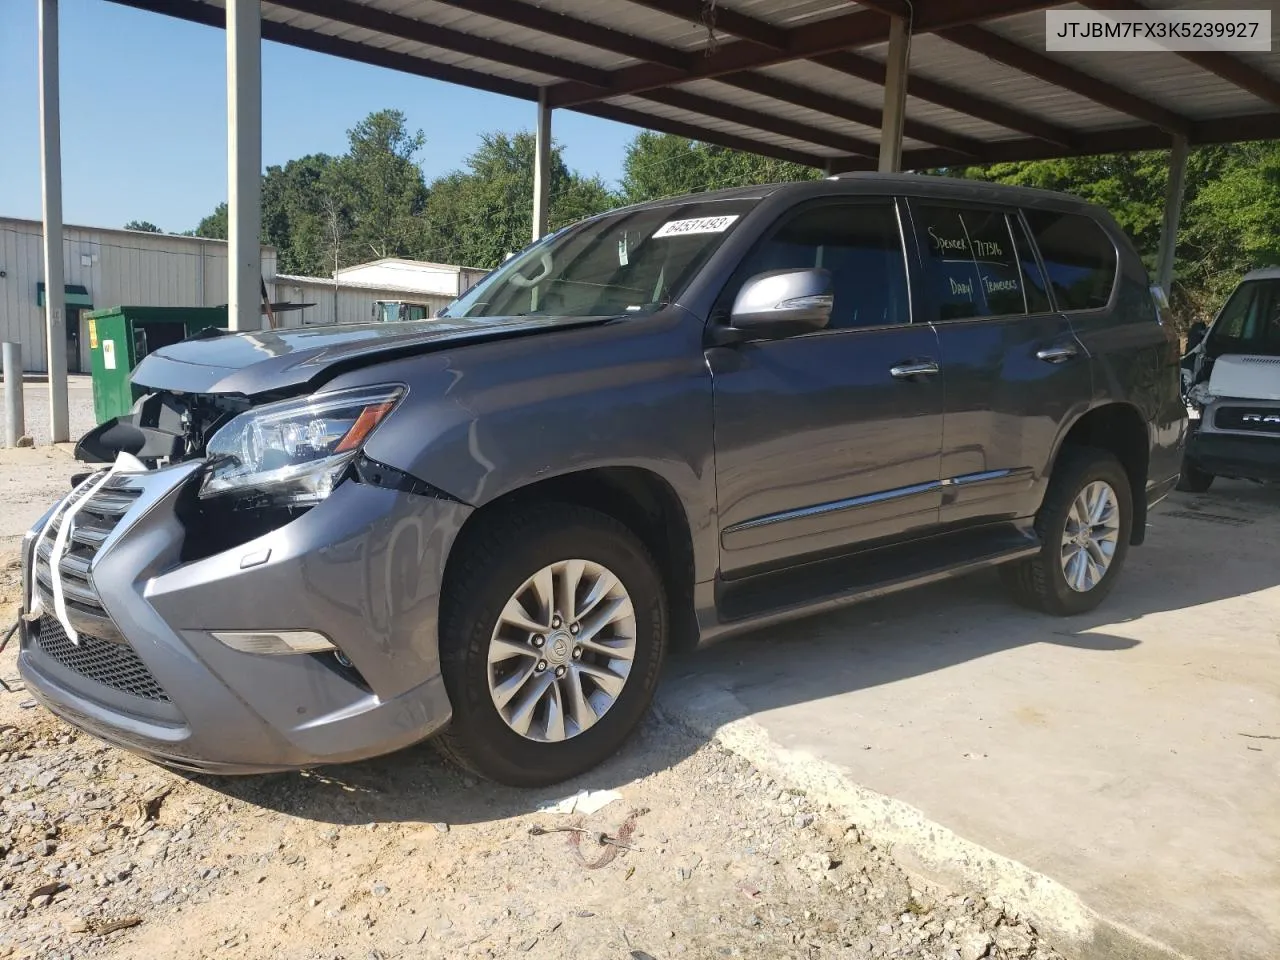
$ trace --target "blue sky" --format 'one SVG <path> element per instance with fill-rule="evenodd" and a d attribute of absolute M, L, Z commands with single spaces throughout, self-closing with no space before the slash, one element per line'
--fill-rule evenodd
<path fill-rule="evenodd" d="M 69 223 L 117 227 L 132 219 L 150 220 L 169 232 L 190 229 L 226 197 L 225 42 L 223 31 L 96 0 L 61 0 L 61 87 L 64 218 Z M 535 107 L 531 103 L 384 70 L 271 43 L 263 43 L 263 159 L 266 166 L 314 152 L 343 153 L 348 129 L 374 109 L 395 108 L 406 113 L 411 128 L 425 130 L 428 143 L 420 159 L 427 180 L 460 166 L 485 131 L 532 129 Z M 0 0 L 0 215 L 40 218 L 40 203 L 36 0 Z M 615 182 L 621 174 L 624 147 L 636 131 L 631 127 L 561 111 L 554 116 L 554 133 L 571 167 Z"/>

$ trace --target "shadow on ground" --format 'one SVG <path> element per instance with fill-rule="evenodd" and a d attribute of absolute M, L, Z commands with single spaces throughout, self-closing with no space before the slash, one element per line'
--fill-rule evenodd
<path fill-rule="evenodd" d="M 992 571 L 880 599 L 835 614 L 804 620 L 737 638 L 674 660 L 668 667 L 668 680 L 706 678 L 742 695 L 757 713 L 911 678 L 1032 644 L 1054 644 L 1102 656 L 1122 655 L 1139 641 L 1110 634 L 1100 628 L 1255 592 L 1280 584 L 1280 567 L 1273 563 L 1233 562 L 1202 570 L 1192 564 L 1167 562 L 1171 551 L 1194 551 L 1200 538 L 1230 538 L 1244 553 L 1261 548 L 1280 531 L 1280 488 L 1221 483 L 1209 495 L 1175 495 L 1153 514 L 1147 545 L 1132 550 L 1124 577 L 1098 612 L 1059 620 L 1011 607 L 998 576 Z M 192 777 L 227 795 L 304 818 L 342 824 L 402 821 L 463 823 L 499 819 L 529 811 L 540 802 L 585 788 L 611 788 L 673 765 L 700 745 L 696 739 L 651 720 L 617 757 L 579 780 L 543 790 L 516 790 L 479 782 L 444 762 L 428 743 L 376 760 L 306 772 L 242 778 Z M 751 681 L 738 676 L 749 663 Z"/>

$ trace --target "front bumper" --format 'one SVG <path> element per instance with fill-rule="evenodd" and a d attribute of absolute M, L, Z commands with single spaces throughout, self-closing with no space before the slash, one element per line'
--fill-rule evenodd
<path fill-rule="evenodd" d="M 1193 434 L 1188 444 L 1186 456 L 1198 469 L 1215 476 L 1255 480 L 1280 481 L 1280 437 L 1254 436 L 1212 432 L 1202 429 Z"/>
<path fill-rule="evenodd" d="M 186 530 L 179 515 L 178 503 L 197 479 L 198 466 L 186 464 L 112 479 L 136 497 L 88 561 L 85 580 L 64 579 L 66 603 L 64 611 L 80 642 L 71 645 L 49 599 L 49 563 L 37 564 L 34 531 L 24 542 L 24 581 L 45 593 L 44 616 L 22 625 L 19 668 L 34 696 L 56 714 L 107 741 L 171 766 L 222 773 L 250 773 L 352 761 L 393 751 L 431 735 L 452 715 L 440 674 L 436 630 L 439 594 L 447 552 L 471 508 L 459 503 L 349 481 L 338 486 L 330 498 L 291 522 L 233 549 L 188 562 L 181 559 Z M 331 653 L 264 657 L 231 649 L 214 638 L 211 631 L 313 629 L 331 638 L 355 668 L 347 670 Z"/>

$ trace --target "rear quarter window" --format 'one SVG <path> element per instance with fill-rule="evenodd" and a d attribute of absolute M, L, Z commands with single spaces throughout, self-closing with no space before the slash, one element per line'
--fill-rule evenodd
<path fill-rule="evenodd" d="M 1099 223 L 1087 216 L 1039 210 L 1025 210 L 1025 216 L 1041 255 L 1047 277 L 1059 310 L 1074 311 L 1102 308 L 1108 305 L 1117 274 L 1118 256 L 1115 244 Z"/>

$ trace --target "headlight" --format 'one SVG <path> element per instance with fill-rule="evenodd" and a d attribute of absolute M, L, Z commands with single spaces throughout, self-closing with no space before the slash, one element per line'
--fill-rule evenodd
<path fill-rule="evenodd" d="M 264 405 L 239 415 L 215 433 L 207 446 L 208 467 L 199 495 L 204 498 L 236 493 L 260 494 L 274 505 L 305 505 L 325 500 L 371 432 L 389 415 L 405 391 L 401 386 L 380 386 L 339 391 Z"/>

